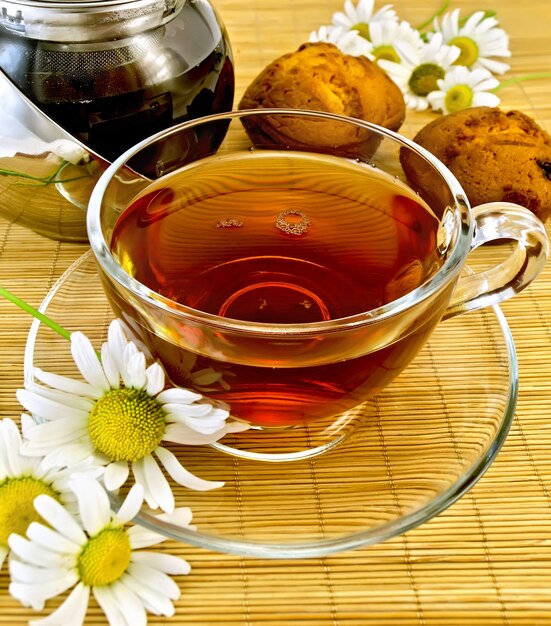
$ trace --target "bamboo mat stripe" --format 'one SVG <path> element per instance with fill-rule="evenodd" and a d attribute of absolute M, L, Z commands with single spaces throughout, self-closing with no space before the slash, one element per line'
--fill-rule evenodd
<path fill-rule="evenodd" d="M 150 616 L 149 624 L 240 626 L 264 625 L 335 626 L 551 626 L 551 269 L 549 264 L 538 281 L 523 294 L 502 306 L 516 343 L 520 375 L 519 400 L 511 432 L 496 461 L 475 487 L 447 510 L 424 525 L 380 544 L 319 559 L 273 561 L 221 554 L 168 541 L 168 550 L 189 560 L 193 571 L 188 577 L 175 577 L 183 592 L 176 604 L 176 615 L 170 619 Z M 340 0 L 294 0 L 216 0 L 216 5 L 228 29 L 235 53 L 237 99 L 251 80 L 271 59 L 297 48 L 314 28 L 328 22 L 333 12 L 342 8 Z M 63 271 L 88 248 L 82 244 L 59 243 L 42 237 L 14 223 L 0 220 L 0 283 L 36 307 Z M 511 76 L 551 70 L 551 3 L 547 0 L 529 0 L 523 3 L 501 0 L 493 5 L 512 42 Z M 31 320 L 8 303 L 0 300 L 0 416 L 18 417 L 20 410 L 14 392 L 22 383 L 23 351 Z M 503 108 L 523 110 L 551 133 L 551 79 L 511 84 L 500 91 Z M 35 615 L 8 596 L 6 566 L 0 573 L 0 625 L 15 626 L 25 623 Z M 417 25 L 441 4 L 435 1 L 403 0 L 394 4 L 400 17 Z M 431 118 L 430 114 L 409 113 L 401 132 L 410 137 Z M 97 605 L 92 600 L 86 622 L 87 626 L 107 623 Z M 450 3 L 465 13 L 490 7 L 471 0 Z M 55 608 L 59 599 L 48 604 Z"/>

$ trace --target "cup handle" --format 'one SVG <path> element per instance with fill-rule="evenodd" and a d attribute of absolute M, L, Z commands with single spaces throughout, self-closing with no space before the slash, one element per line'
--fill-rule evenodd
<path fill-rule="evenodd" d="M 545 226 L 532 212 L 516 204 L 507 202 L 493 202 L 480 205 L 472 209 L 472 214 L 475 221 L 475 231 L 470 251 L 485 243 L 502 239 L 512 240 L 516 245 L 511 254 L 502 262 L 487 270 L 460 277 L 458 281 L 449 305 L 444 314 L 443 320 L 468 311 L 497 304 L 520 292 L 534 280 L 542 270 L 547 260 L 549 246 Z"/>

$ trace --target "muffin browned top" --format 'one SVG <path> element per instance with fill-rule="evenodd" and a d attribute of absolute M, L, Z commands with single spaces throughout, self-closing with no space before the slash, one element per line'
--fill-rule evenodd
<path fill-rule="evenodd" d="M 355 57 L 342 53 L 334 44 L 319 42 L 303 44 L 294 52 L 283 55 L 268 65 L 249 85 L 239 104 L 239 109 L 260 108 L 292 108 L 324 111 L 366 120 L 393 130 L 398 130 L 405 117 L 405 105 L 403 95 L 395 83 L 374 63 L 365 57 Z M 328 123 L 320 133 L 320 125 L 303 123 L 296 119 L 290 119 L 287 127 L 264 129 L 272 139 L 284 141 L 290 137 L 297 143 L 312 145 L 322 142 L 329 145 L 358 145 L 357 129 L 338 125 L 332 129 Z"/>
<path fill-rule="evenodd" d="M 518 111 L 503 111 L 498 108 L 476 107 L 440 117 L 426 126 L 415 136 L 414 141 L 427 149 L 443 162 L 453 173 L 459 181 L 473 206 L 487 202 L 498 201 L 516 202 L 532 211 L 544 221 L 551 213 L 551 137 L 528 116 Z M 423 182 L 426 164 L 405 151 L 401 161 L 410 182 L 421 187 L 429 181 Z"/>

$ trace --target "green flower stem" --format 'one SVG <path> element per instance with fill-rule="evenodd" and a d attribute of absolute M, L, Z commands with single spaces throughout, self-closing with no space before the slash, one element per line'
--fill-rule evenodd
<path fill-rule="evenodd" d="M 445 0 L 441 6 L 435 13 L 422 23 L 415 28 L 419 31 L 431 25 L 434 19 L 440 16 L 448 7 L 450 3 L 450 0 Z"/>
<path fill-rule="evenodd" d="M 34 317 L 64 338 L 70 341 L 71 333 L 50 318 L 4 288 L 0 287 L 0 295 Z"/>
<path fill-rule="evenodd" d="M 52 184 L 72 182 L 90 176 L 88 175 L 83 175 L 70 178 L 58 179 L 57 176 L 64 166 L 68 164 L 68 161 L 63 160 L 57 169 L 55 169 L 50 175 L 39 177 L 24 172 L 2 168 L 0 168 L 0 176 L 8 176 L 21 178 L 46 185 Z"/>
<path fill-rule="evenodd" d="M 506 87 L 528 80 L 551 78 L 551 72 L 539 72 L 537 73 L 530 73 L 511 78 L 503 82 L 492 90 L 490 91 L 496 92 Z"/>

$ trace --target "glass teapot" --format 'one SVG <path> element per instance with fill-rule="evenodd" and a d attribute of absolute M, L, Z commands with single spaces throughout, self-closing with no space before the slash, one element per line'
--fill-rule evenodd
<path fill-rule="evenodd" d="M 50 237 L 76 241 L 86 241 L 85 215 L 89 193 L 100 172 L 127 148 L 149 135 L 179 122 L 213 113 L 231 110 L 234 96 L 234 73 L 229 39 L 220 19 L 209 0 L 0 0 L 0 96 L 5 126 L 0 132 L 0 190 L 6 201 L 0 211 L 4 216 Z"/>

